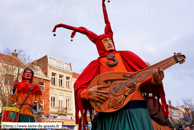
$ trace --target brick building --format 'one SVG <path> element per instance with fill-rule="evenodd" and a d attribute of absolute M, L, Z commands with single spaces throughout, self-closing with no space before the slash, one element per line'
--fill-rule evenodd
<path fill-rule="evenodd" d="M 49 88 L 49 112 L 47 116 L 46 117 L 46 122 L 62 122 L 62 126 L 66 128 L 67 127 L 71 129 L 74 129 L 75 125 L 75 120 L 73 112 L 74 108 L 73 106 L 74 102 L 73 98 L 72 76 L 73 72 L 72 71 L 71 65 L 70 63 L 60 59 L 54 57 L 52 56 L 46 55 L 41 58 L 37 60 L 34 61 L 34 64 L 39 66 L 44 74 L 50 79 Z"/>

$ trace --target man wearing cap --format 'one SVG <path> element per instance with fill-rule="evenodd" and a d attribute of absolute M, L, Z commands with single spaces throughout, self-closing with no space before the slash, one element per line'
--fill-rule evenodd
<path fill-rule="evenodd" d="M 15 103 L 17 104 L 17 108 L 21 108 L 20 107 L 25 99 L 31 87 L 32 87 L 31 91 L 29 95 L 24 104 L 20 110 L 19 118 L 18 122 L 35 122 L 35 120 L 34 118 L 36 113 L 37 115 L 39 108 L 40 105 L 42 92 L 38 84 L 33 84 L 33 77 L 34 73 L 30 68 L 26 68 L 23 73 L 22 76 L 22 82 L 18 82 L 17 78 L 13 83 L 11 92 L 9 98 L 11 103 Z"/>
<path fill-rule="evenodd" d="M 130 51 L 116 51 L 115 46 L 113 39 L 113 34 L 107 14 L 105 5 L 104 0 L 102 0 L 102 4 L 105 23 L 105 34 L 97 35 L 91 31 L 83 27 L 75 27 L 64 24 L 59 24 L 54 27 L 53 32 L 55 32 L 57 27 L 61 27 L 73 30 L 71 37 L 72 38 L 75 36 L 76 32 L 79 32 L 86 35 L 96 46 L 99 56 L 96 60 L 93 61 L 85 68 L 76 81 L 74 85 L 75 98 L 76 118 L 76 122 L 80 127 L 83 121 L 84 130 L 87 123 L 86 114 L 89 109 L 92 114 L 92 107 L 89 101 L 91 100 L 102 103 L 102 102 L 106 101 L 109 96 L 107 92 L 100 90 L 101 86 L 94 86 L 89 89 L 88 87 L 91 82 L 94 78 L 100 74 L 107 72 L 115 71 L 132 72 L 139 71 L 149 66 L 140 58 L 135 54 Z M 148 112 L 146 102 L 141 93 L 153 93 L 153 95 L 159 99 L 160 97 L 162 101 L 163 114 L 168 117 L 168 108 L 166 103 L 165 96 L 163 88 L 162 83 L 164 76 L 163 70 L 157 68 L 153 73 L 153 77 L 148 80 L 141 85 L 139 89 L 137 89 L 134 95 L 130 100 L 128 104 L 121 109 L 115 112 L 109 113 L 98 113 L 98 130 L 153 130 L 152 123 Z M 79 118 L 79 112 L 81 112 L 82 118 Z M 144 88 L 141 92 L 140 88 Z M 145 94 L 143 95 L 149 95 Z M 78 128 L 81 129 L 81 127 Z"/>

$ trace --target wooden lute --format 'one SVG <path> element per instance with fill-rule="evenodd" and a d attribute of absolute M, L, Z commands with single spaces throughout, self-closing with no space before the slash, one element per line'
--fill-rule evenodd
<path fill-rule="evenodd" d="M 130 100 L 134 94 L 135 92 L 144 81 L 152 77 L 153 74 L 152 74 L 155 69 L 160 68 L 164 70 L 177 63 L 181 64 L 186 61 L 185 60 L 186 57 L 180 53 L 174 53 L 174 56 L 168 58 L 151 66 L 148 67 L 136 72 L 129 72 L 115 71 L 103 73 L 95 77 L 90 84 L 88 88 L 89 88 L 93 87 L 97 85 L 101 85 L 103 86 L 102 90 L 108 92 L 110 96 L 109 97 L 105 102 L 101 103 L 91 100 L 90 101 L 91 104 L 94 109 L 99 112 L 113 112 L 118 110 L 125 106 Z"/>

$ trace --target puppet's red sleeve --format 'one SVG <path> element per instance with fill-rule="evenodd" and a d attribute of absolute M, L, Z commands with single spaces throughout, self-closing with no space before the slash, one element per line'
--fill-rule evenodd
<path fill-rule="evenodd" d="M 88 100 L 88 93 L 89 89 L 84 89 L 81 93 L 80 95 L 81 99 L 85 99 Z"/>
<path fill-rule="evenodd" d="M 91 106 L 88 100 L 85 100 L 81 98 L 81 95 L 82 91 L 83 91 L 88 88 L 89 85 L 92 80 L 93 79 L 100 73 L 99 66 L 100 63 L 99 60 L 95 60 L 91 62 L 83 71 L 76 81 L 74 85 L 75 101 L 76 117 L 76 123 L 78 124 L 80 121 L 79 116 L 79 112 L 81 112 L 81 114 L 85 122 L 87 122 L 86 118 L 84 114 L 83 109 L 91 109 Z"/>

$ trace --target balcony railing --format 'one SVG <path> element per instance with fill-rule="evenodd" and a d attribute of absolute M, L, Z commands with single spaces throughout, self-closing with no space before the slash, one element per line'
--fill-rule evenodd
<path fill-rule="evenodd" d="M 58 113 L 61 114 L 67 114 L 67 108 L 62 107 L 58 107 Z"/>

